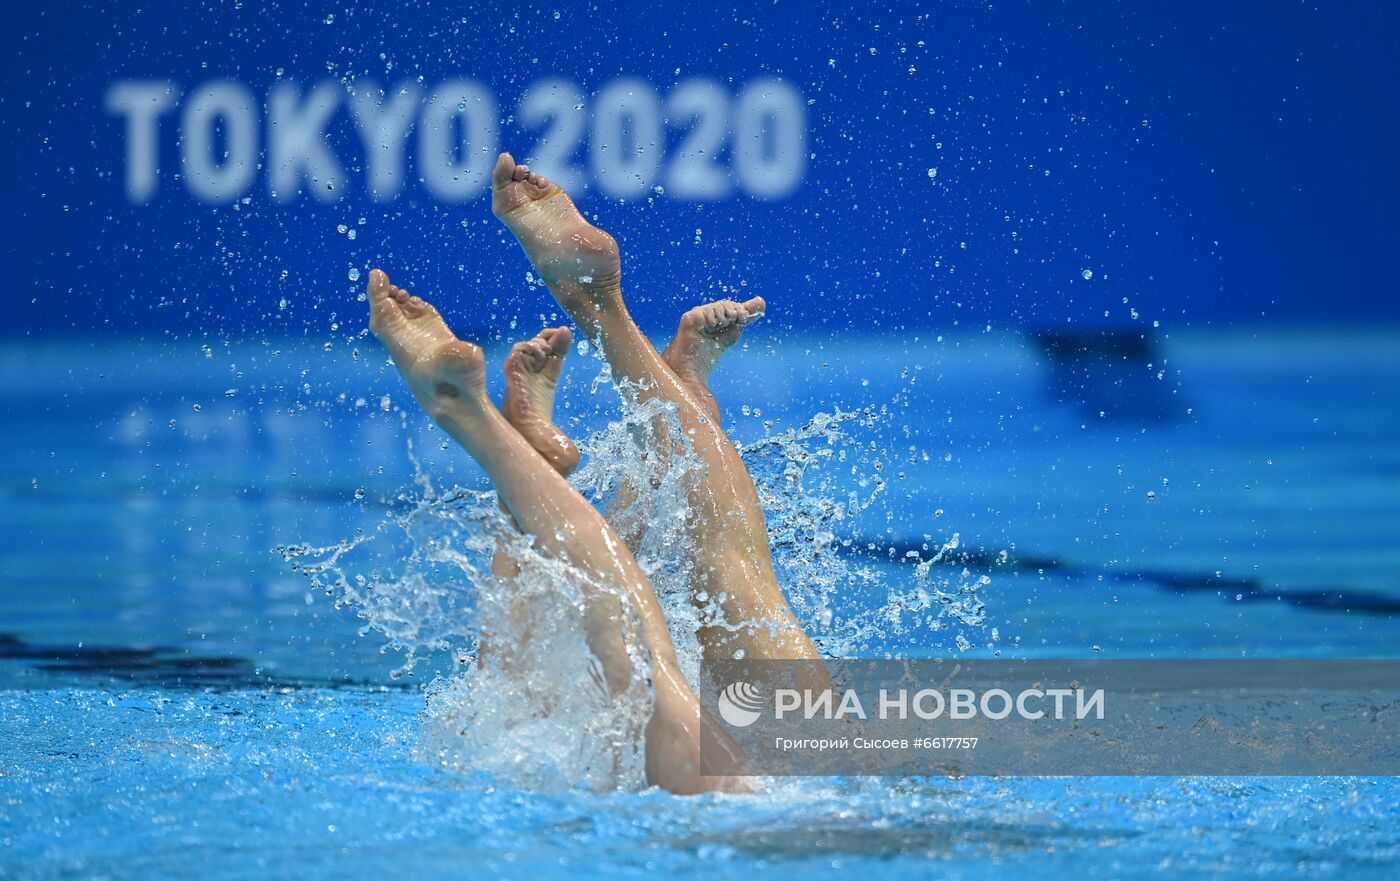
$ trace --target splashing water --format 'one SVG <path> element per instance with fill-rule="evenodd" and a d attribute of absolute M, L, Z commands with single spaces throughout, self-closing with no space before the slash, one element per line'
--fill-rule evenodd
<path fill-rule="evenodd" d="M 876 503 L 884 492 L 882 451 L 860 443 L 846 427 L 875 428 L 888 416 L 883 409 L 868 408 L 854 412 L 818 413 L 804 425 L 743 446 L 740 451 L 758 489 L 767 519 L 775 568 L 793 611 L 825 657 L 865 657 L 897 637 L 948 630 L 950 619 L 971 629 L 985 625 L 985 608 L 979 593 L 991 580 L 962 569 L 957 585 L 949 585 L 942 566 L 960 541 L 956 534 L 926 559 L 915 552 L 903 562 L 914 564 L 912 584 L 901 588 L 888 583 L 888 573 L 852 558 L 854 540 L 838 535 L 839 527 Z M 842 493 L 842 466 L 854 480 L 855 488 Z M 972 647 L 962 632 L 955 634 L 959 651 Z"/>
<path fill-rule="evenodd" d="M 397 678 L 430 653 L 449 652 L 455 670 L 428 685 L 419 757 L 444 767 L 487 771 L 526 789 L 574 786 L 633 789 L 645 784 L 641 738 L 653 701 L 641 624 L 622 593 L 543 553 L 515 528 L 492 492 L 438 491 L 414 459 L 418 479 L 373 533 L 328 547 L 284 547 L 282 555 L 340 606 L 350 606 L 406 658 Z M 980 592 L 988 580 L 965 571 L 952 586 L 940 565 L 959 542 L 956 536 L 900 574 L 900 587 L 887 583 L 889 572 L 857 557 L 841 528 L 880 498 L 885 488 L 879 450 L 856 439 L 850 428 L 876 428 L 886 414 L 873 409 L 818 414 L 804 425 L 738 447 L 766 512 L 776 571 L 797 617 L 826 657 L 868 656 L 893 636 L 944 631 L 955 621 L 959 649 L 972 646 L 960 630 L 985 624 Z M 661 600 L 682 671 L 692 683 L 698 680 L 701 626 L 722 620 L 716 598 L 690 594 L 690 574 L 696 563 L 687 497 L 701 466 L 671 402 L 639 399 L 635 388 L 624 388 L 622 416 L 581 443 L 585 464 L 569 479 L 577 490 L 605 512 L 611 525 L 628 543 Z M 633 661 L 630 680 L 623 692 L 611 696 L 585 638 L 584 611 L 602 596 L 622 605 L 623 640 Z M 526 651 L 495 652 L 491 645 L 526 646 Z"/>
<path fill-rule="evenodd" d="M 350 606 L 394 648 L 405 652 L 405 663 L 390 675 L 396 678 L 413 669 L 424 654 L 449 651 L 456 671 L 428 685 L 419 757 L 439 766 L 495 772 L 526 788 L 546 788 L 560 781 L 592 788 L 637 787 L 644 781 L 640 736 L 653 700 L 647 677 L 649 668 L 638 620 L 617 591 L 535 548 L 500 509 L 494 493 L 456 489 L 440 494 L 420 470 L 415 494 L 402 497 L 408 513 L 391 512 L 375 533 L 326 548 L 286 547 L 282 555 L 341 606 Z M 602 596 L 619 601 L 624 642 L 633 660 L 628 686 L 611 695 L 585 638 L 585 608 Z M 361 548 L 376 552 L 381 564 L 351 575 L 346 555 Z M 491 646 L 529 646 L 530 652 L 494 651 Z"/>

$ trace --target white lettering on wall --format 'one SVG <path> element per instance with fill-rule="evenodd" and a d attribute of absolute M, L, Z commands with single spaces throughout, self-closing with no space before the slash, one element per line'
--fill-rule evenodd
<path fill-rule="evenodd" d="M 293 202 L 304 192 L 321 201 L 337 200 L 353 187 L 356 174 L 373 200 L 387 203 L 403 193 L 405 181 L 416 179 L 432 197 L 456 203 L 486 190 L 503 128 L 494 93 L 473 79 L 452 79 L 435 85 L 404 81 L 387 91 L 372 81 L 323 80 L 305 89 L 291 81 L 278 80 L 261 105 L 247 86 L 227 79 L 202 83 L 182 95 L 180 84 L 161 80 L 124 80 L 111 84 L 104 99 L 107 111 L 124 122 L 125 194 L 132 203 L 148 203 L 160 190 L 160 143 L 172 139 L 170 114 L 179 108 L 175 132 L 185 189 L 201 201 L 224 205 L 249 194 L 260 171 L 266 175 L 265 190 L 278 202 Z M 677 83 L 662 100 L 650 84 L 634 77 L 606 82 L 591 99 L 577 83 L 551 77 L 525 89 L 510 121 L 536 137 L 515 147 L 515 156 L 581 196 L 591 188 L 612 199 L 664 198 L 717 201 L 740 193 L 765 200 L 786 197 L 801 184 L 808 158 L 804 100 L 791 84 L 770 77 L 749 82 L 734 96 L 718 81 L 699 77 Z"/>
<path fill-rule="evenodd" d="M 257 136 L 258 118 L 251 93 L 241 84 L 228 80 L 205 83 L 184 101 L 181 125 L 181 157 L 187 187 L 197 196 L 211 203 L 231 203 L 245 193 L 255 176 L 259 157 Z M 222 148 L 215 132 L 222 129 Z"/>

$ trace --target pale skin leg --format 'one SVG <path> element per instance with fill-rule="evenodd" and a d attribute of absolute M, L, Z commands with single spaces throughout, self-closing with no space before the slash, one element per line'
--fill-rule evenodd
<path fill-rule="evenodd" d="M 691 586 L 692 594 L 718 598 L 724 623 L 703 627 L 699 635 L 706 657 L 720 659 L 736 657 L 817 660 L 816 648 L 796 620 L 778 584 L 771 558 L 765 520 L 751 476 L 715 416 L 713 397 L 706 400 L 663 359 L 632 320 L 622 299 L 620 258 L 614 238 L 586 221 L 559 187 L 502 153 L 493 174 L 493 211 L 516 236 L 558 302 L 589 338 L 598 342 L 616 378 L 636 384 L 643 398 L 658 396 L 675 404 L 682 425 L 704 467 L 688 500 L 694 514 L 691 535 L 699 560 Z M 755 313 L 762 311 L 762 300 L 751 301 Z M 741 304 L 749 321 L 748 304 Z"/>
<path fill-rule="evenodd" d="M 530 340 L 514 344 L 503 366 L 506 382 L 506 393 L 500 409 L 503 416 L 557 472 L 566 477 L 577 467 L 581 455 L 572 440 L 555 426 L 552 419 L 555 392 L 573 337 L 572 332 L 565 327 L 546 329 Z M 513 581 L 520 573 L 519 563 L 504 550 L 503 543 L 498 541 L 498 548 L 492 559 L 492 574 L 504 581 Z M 509 613 L 515 632 L 528 638 L 528 624 L 534 612 L 515 597 Z M 496 653 L 492 647 L 493 634 L 483 632 L 479 648 L 480 658 L 497 657 L 504 665 L 509 663 L 511 652 Z M 622 611 L 610 609 L 597 616 L 600 621 L 615 622 Z M 611 602 L 611 598 L 599 598 L 597 603 Z M 508 509 L 501 503 L 502 509 L 509 515 Z"/>
<path fill-rule="evenodd" d="M 500 409 L 503 416 L 557 472 L 566 477 L 577 467 L 581 455 L 572 440 L 555 426 L 552 419 L 555 390 L 562 371 L 563 363 L 573 339 L 572 332 L 566 327 L 546 329 L 532 339 L 514 345 L 503 366 L 506 382 L 506 393 Z M 512 578 L 520 572 L 517 563 L 499 549 L 493 560 L 493 572 L 497 577 Z"/>
<path fill-rule="evenodd" d="M 566 478 L 577 466 L 580 457 L 577 447 L 551 420 L 554 390 L 572 335 L 563 327 L 544 331 L 532 341 L 516 344 L 506 365 L 507 403 L 501 408 L 505 417 Z M 714 420 L 722 419 L 718 404 L 708 385 L 708 377 L 725 352 L 741 338 L 746 327 L 762 317 L 765 303 L 756 297 L 742 303 L 726 299 L 695 306 L 682 314 L 676 334 L 661 356 L 703 404 Z M 636 555 L 641 543 L 643 524 L 625 515 L 638 497 L 636 486 L 624 480 L 618 488 L 608 518 Z M 509 561 L 501 560 L 501 572 L 509 572 Z"/>
<path fill-rule="evenodd" d="M 716 424 L 721 424 L 721 413 L 718 403 L 708 385 L 709 375 L 725 351 L 740 339 L 746 326 L 761 318 L 766 307 L 762 298 L 755 297 L 743 303 L 730 300 L 720 300 L 692 308 L 682 315 L 676 334 L 662 354 L 663 359 L 690 390 Z M 635 551 L 642 539 L 639 523 L 633 518 L 609 517 Z M 624 483 L 618 488 L 612 511 L 625 514 L 638 497 L 637 489 L 632 483 Z M 705 589 L 702 584 L 696 583 L 691 592 Z M 715 646 L 715 652 L 722 650 L 723 646 Z"/>
<path fill-rule="evenodd" d="M 760 296 L 741 302 L 725 299 L 692 308 L 682 315 L 676 334 L 662 354 L 662 358 L 691 391 L 717 424 L 722 420 L 718 403 L 708 385 L 709 375 L 727 349 L 738 342 L 746 327 L 761 318 L 767 306 Z"/>
<path fill-rule="evenodd" d="M 596 582 L 614 585 L 636 610 L 646 635 L 656 702 L 645 732 L 646 770 L 649 782 L 678 794 L 745 788 L 741 779 L 702 776 L 698 762 L 703 727 L 726 740 L 721 728 L 701 707 L 679 671 L 660 604 L 635 559 L 595 509 L 507 422 L 485 393 L 484 358 L 479 346 L 457 339 L 431 305 L 392 285 L 381 270 L 372 270 L 369 281 L 370 327 L 385 345 L 417 401 L 437 423 L 483 467 L 513 518 L 537 543 L 541 550 L 571 564 Z M 593 603 L 587 611 L 590 647 L 601 662 L 608 684 L 616 690 L 630 680 L 631 662 L 609 603 Z"/>
<path fill-rule="evenodd" d="M 533 339 L 518 343 L 513 347 L 503 367 L 506 379 L 506 392 L 501 409 L 503 415 L 557 471 L 566 476 L 576 468 L 580 459 L 579 451 L 570 438 L 553 423 L 553 414 L 555 391 L 562 372 L 563 364 L 573 342 L 573 332 L 567 327 L 545 328 Z"/>
<path fill-rule="evenodd" d="M 577 468 L 581 456 L 574 442 L 553 422 L 555 392 L 574 337 L 567 327 L 546 328 L 533 339 L 515 344 L 504 364 L 506 392 L 501 411 L 511 425 L 565 478 Z M 708 386 L 708 376 L 727 349 L 739 340 L 745 328 L 762 316 L 764 301 L 755 297 L 744 304 L 725 299 L 697 306 L 683 313 L 676 334 L 662 356 L 705 405 L 715 420 L 721 419 L 718 404 Z M 607 518 L 621 535 L 635 556 L 641 541 L 640 525 L 632 518 Z M 493 559 L 493 573 L 499 578 L 510 579 L 519 574 L 519 565 L 501 549 Z M 636 487 L 625 481 L 618 488 L 612 511 L 625 512 L 637 499 Z M 529 610 L 520 610 L 520 619 L 529 619 Z"/>

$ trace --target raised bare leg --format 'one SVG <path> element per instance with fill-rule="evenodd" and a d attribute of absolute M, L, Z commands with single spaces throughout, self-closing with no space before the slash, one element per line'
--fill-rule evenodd
<path fill-rule="evenodd" d="M 566 477 L 579 465 L 580 457 L 576 444 L 553 423 L 553 409 L 556 389 L 573 337 L 568 327 L 546 329 L 530 340 L 515 344 L 504 362 L 506 390 L 501 409 L 502 415 L 555 470 Z M 520 575 L 520 565 L 505 549 L 504 542 L 500 540 L 492 562 L 493 575 L 505 581 L 513 580 Z M 535 611 L 528 608 L 512 609 L 512 620 L 528 621 Z M 490 634 L 484 634 L 480 649 L 483 659 L 494 650 L 489 643 Z M 503 502 L 500 507 L 510 514 Z"/>
<path fill-rule="evenodd" d="M 709 375 L 724 353 L 740 339 L 745 328 L 763 315 L 766 305 L 760 296 L 742 303 L 732 300 L 721 300 L 695 307 L 683 313 L 676 335 L 662 354 L 663 359 L 706 407 L 712 418 L 719 422 L 721 416 L 718 405 L 708 386 Z"/>
<path fill-rule="evenodd" d="M 501 409 L 504 416 L 555 469 L 567 477 L 578 465 L 580 458 L 579 451 L 570 438 L 555 425 L 553 418 L 555 390 L 562 372 L 563 363 L 573 341 L 572 331 L 565 327 L 546 329 L 532 339 L 515 345 L 505 361 L 506 392 Z"/>
<path fill-rule="evenodd" d="M 371 329 L 382 340 L 417 401 L 485 470 L 514 519 L 544 551 L 571 564 L 592 582 L 614 586 L 637 612 L 647 640 L 657 704 L 646 729 L 646 768 L 649 782 L 678 793 L 744 788 L 741 780 L 701 776 L 698 745 L 705 725 L 722 739 L 723 731 L 700 706 L 679 670 L 659 602 L 635 559 L 598 513 L 546 462 L 494 407 L 486 393 L 481 348 L 455 338 L 433 306 L 393 285 L 382 271 L 373 270 L 369 282 Z M 621 638 L 617 604 L 601 596 L 587 611 L 589 645 L 602 664 L 608 684 L 615 689 L 630 681 L 632 661 Z"/>
<path fill-rule="evenodd" d="M 493 211 L 512 230 L 560 305 L 602 350 L 616 378 L 632 383 L 643 397 L 658 396 L 676 405 L 680 420 L 704 466 L 688 499 L 695 515 L 690 538 L 702 552 L 691 587 L 698 603 L 718 602 L 722 618 L 703 628 L 700 637 L 707 657 L 817 659 L 816 649 L 791 612 L 774 573 L 762 509 L 751 476 L 704 399 L 667 364 L 631 319 L 622 300 L 620 259 L 614 238 L 586 221 L 560 187 L 502 153 L 493 174 Z"/>

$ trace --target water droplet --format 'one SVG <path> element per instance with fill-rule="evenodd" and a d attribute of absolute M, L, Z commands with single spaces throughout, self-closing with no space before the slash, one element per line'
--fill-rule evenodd
<path fill-rule="evenodd" d="M 1092 270 L 1087 268 L 1081 271 L 1081 277 L 1086 281 L 1092 279 L 1094 274 Z"/>
<path fill-rule="evenodd" d="M 350 281 L 358 281 L 361 276 L 360 270 L 356 267 L 351 267 L 347 274 Z"/>

